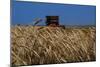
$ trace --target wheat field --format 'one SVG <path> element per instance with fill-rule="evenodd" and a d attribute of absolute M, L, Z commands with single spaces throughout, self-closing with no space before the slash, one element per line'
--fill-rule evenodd
<path fill-rule="evenodd" d="M 14 26 L 12 27 L 11 28 L 11 64 L 14 65 L 30 65 L 47 64 L 52 64 L 65 63 L 76 62 L 80 62 L 95 61 L 96 57 L 96 52 L 95 48 L 96 44 L 95 45 L 96 37 L 95 39 L 96 33 L 95 27 L 90 27 L 74 28 L 65 28 L 65 29 L 58 27 L 54 27 L 31 26 Z"/>

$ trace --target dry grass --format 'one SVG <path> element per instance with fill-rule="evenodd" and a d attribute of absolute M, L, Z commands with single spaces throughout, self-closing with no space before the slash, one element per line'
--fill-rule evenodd
<path fill-rule="evenodd" d="M 90 27 L 84 28 L 86 27 L 80 28 L 68 28 L 64 29 L 56 27 L 55 28 L 47 27 L 41 28 L 43 27 L 31 26 L 13 26 L 15 27 L 11 27 L 11 57 L 11 61 L 13 65 L 23 65 L 46 64 L 60 63 L 77 62 L 91 61 L 95 61 L 95 31 L 95 27 Z"/>

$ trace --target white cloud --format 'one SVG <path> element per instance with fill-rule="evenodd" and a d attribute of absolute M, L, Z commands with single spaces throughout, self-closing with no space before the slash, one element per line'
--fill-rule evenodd
<path fill-rule="evenodd" d="M 45 2 L 54 3 L 58 3 L 71 4 L 75 4 L 88 5 L 96 5 L 96 0 L 16 0 L 19 1 L 24 1 L 37 2 Z"/>

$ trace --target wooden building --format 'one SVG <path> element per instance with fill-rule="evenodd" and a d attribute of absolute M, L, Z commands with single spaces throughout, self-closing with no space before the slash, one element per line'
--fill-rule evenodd
<path fill-rule="evenodd" d="M 46 25 L 49 26 L 53 26 L 54 27 L 59 26 L 59 16 L 46 16 Z"/>

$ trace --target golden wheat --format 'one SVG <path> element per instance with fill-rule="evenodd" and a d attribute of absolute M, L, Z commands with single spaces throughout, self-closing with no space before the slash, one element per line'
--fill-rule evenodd
<path fill-rule="evenodd" d="M 46 64 L 64 63 L 75 62 L 93 61 L 95 60 L 95 31 L 95 27 L 90 27 L 84 28 L 86 27 L 80 28 L 68 28 L 64 29 L 57 27 L 51 28 L 53 27 L 48 27 L 32 26 L 13 26 L 15 27 L 11 27 L 11 61 L 13 65 L 23 65 Z"/>

